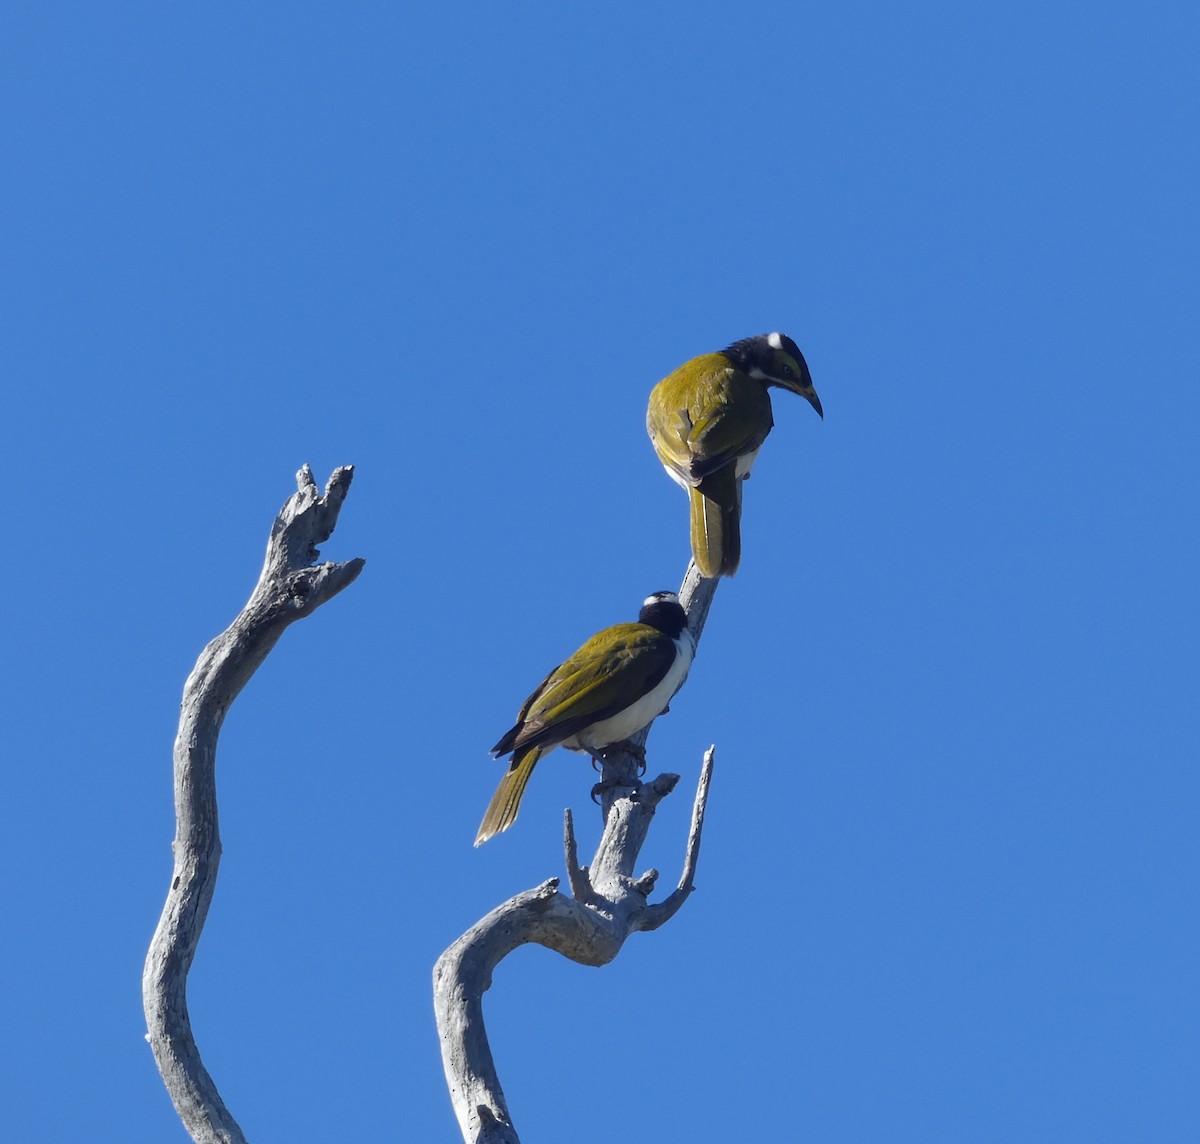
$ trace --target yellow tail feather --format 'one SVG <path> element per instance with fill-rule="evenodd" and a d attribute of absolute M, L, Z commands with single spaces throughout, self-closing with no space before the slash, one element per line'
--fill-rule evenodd
<path fill-rule="evenodd" d="M 735 573 L 740 563 L 740 519 L 738 483 L 734 464 L 723 467 L 705 478 L 698 487 L 689 490 L 692 552 L 699 571 L 708 579 Z"/>
<path fill-rule="evenodd" d="M 531 748 L 514 756 L 509 769 L 502 779 L 485 813 L 474 843 L 477 847 L 508 828 L 515 822 L 527 783 L 542 752 L 539 748 Z"/>

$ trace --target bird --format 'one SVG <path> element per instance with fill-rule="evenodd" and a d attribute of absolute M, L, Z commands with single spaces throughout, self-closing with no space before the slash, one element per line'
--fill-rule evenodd
<path fill-rule="evenodd" d="M 794 341 L 779 331 L 738 340 L 723 350 L 692 358 L 661 380 L 651 391 L 647 412 L 647 429 L 658 457 L 669 475 L 688 492 L 690 504 L 690 530 L 693 558 L 700 573 L 707 578 L 733 575 L 740 563 L 741 480 L 747 477 L 759 451 L 774 424 L 768 387 L 778 386 L 803 396 L 823 420 L 823 410 L 804 357 Z"/>
<path fill-rule="evenodd" d="M 476 847 L 513 825 L 528 781 L 539 758 L 558 746 L 599 757 L 605 748 L 634 736 L 663 712 L 686 678 L 695 653 L 695 641 L 687 626 L 687 616 L 675 592 L 661 591 L 644 598 L 636 623 L 621 623 L 594 634 L 577 651 L 550 672 L 522 705 L 515 724 L 489 752 L 498 758 L 511 754 L 511 762 L 485 813 L 474 843 Z"/>

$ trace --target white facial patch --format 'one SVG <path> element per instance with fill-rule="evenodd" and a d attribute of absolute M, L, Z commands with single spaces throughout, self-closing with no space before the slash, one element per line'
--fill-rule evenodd
<path fill-rule="evenodd" d="M 678 597 L 673 593 L 662 593 L 649 596 L 643 600 L 642 607 L 647 607 L 659 602 L 678 602 Z"/>
<path fill-rule="evenodd" d="M 781 334 L 778 332 L 771 332 L 768 336 L 767 340 L 770 347 L 776 350 L 780 350 L 782 347 Z"/>

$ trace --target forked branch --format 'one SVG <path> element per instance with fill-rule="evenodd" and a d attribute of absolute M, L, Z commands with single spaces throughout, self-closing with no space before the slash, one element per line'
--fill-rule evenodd
<path fill-rule="evenodd" d="M 591 866 L 579 866 L 573 820 L 568 809 L 564 823 L 564 848 L 570 896 L 559 892 L 556 878 L 509 900 L 476 923 L 441 955 L 434 968 L 434 1001 L 447 1083 L 462 1135 L 467 1144 L 519 1144 L 494 1064 L 483 1019 L 482 998 L 500 961 L 520 945 L 536 942 L 582 964 L 597 966 L 613 961 L 630 933 L 658 928 L 674 915 L 692 891 L 715 750 L 707 750 L 696 795 L 681 878 L 675 890 L 662 903 L 648 903 L 659 874 L 652 869 L 635 879 L 633 871 L 659 802 L 672 791 L 680 777 L 665 773 L 645 783 L 638 781 L 638 748 L 643 747 L 649 727 L 636 738 L 634 751 L 611 749 L 605 754 L 601 784 L 604 829 Z M 718 581 L 702 578 L 691 564 L 680 592 L 691 632 L 698 642 Z"/>
<path fill-rule="evenodd" d="M 173 874 L 165 905 L 147 955 L 143 977 L 143 999 L 149 1040 L 161 1075 L 183 1124 L 197 1144 L 244 1144 L 245 1138 L 202 1063 L 191 1029 L 186 1000 L 187 977 L 214 890 L 220 855 L 215 777 L 216 747 L 223 720 L 236 696 L 267 656 L 289 624 L 308 615 L 354 581 L 363 568 L 364 560 L 316 564 L 319 546 L 332 534 L 353 476 L 352 466 L 335 469 L 322 495 L 307 464 L 297 473 L 297 490 L 284 505 L 273 524 L 262 572 L 249 600 L 229 628 L 206 645 L 185 685 L 174 753 L 174 789 L 177 824 Z"/>

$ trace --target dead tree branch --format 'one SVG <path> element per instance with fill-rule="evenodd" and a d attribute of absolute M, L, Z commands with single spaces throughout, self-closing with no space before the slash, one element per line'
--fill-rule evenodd
<path fill-rule="evenodd" d="M 174 791 L 177 825 L 171 886 L 146 958 L 143 977 L 143 999 L 149 1040 L 161 1075 L 183 1124 L 197 1144 L 245 1144 L 245 1138 L 204 1067 L 192 1033 L 186 1001 L 186 981 L 214 891 L 220 855 L 215 777 L 216 747 L 223 720 L 237 695 L 273 648 L 287 626 L 307 616 L 354 581 L 365 565 L 362 559 L 316 565 L 319 545 L 331 536 L 353 476 L 353 467 L 336 468 L 322 495 L 307 464 L 297 474 L 298 491 L 284 504 L 273 525 L 260 578 L 248 601 L 230 627 L 206 646 L 185 684 L 174 754 Z"/>
<path fill-rule="evenodd" d="M 565 812 L 564 850 L 570 896 L 559 892 L 556 877 L 511 899 L 483 917 L 441 955 L 434 968 L 434 1001 L 445 1072 L 453 1106 L 466 1144 L 519 1144 L 490 1050 L 482 1010 L 482 995 L 491 986 L 493 970 L 504 957 L 523 944 L 538 943 L 582 964 L 597 966 L 613 961 L 630 933 L 658 928 L 676 913 L 692 891 L 715 749 L 708 748 L 694 804 L 681 878 L 676 888 L 661 904 L 647 902 L 659 875 L 654 869 L 634 878 L 633 871 L 659 802 L 675 788 L 680 776 L 666 773 L 641 783 L 636 752 L 612 749 L 604 757 L 601 783 L 604 830 L 591 866 L 580 867 L 571 812 Z M 692 634 L 698 643 L 718 581 L 702 578 L 692 564 L 679 591 Z M 643 748 L 649 727 L 636 738 L 634 746 Z"/>

